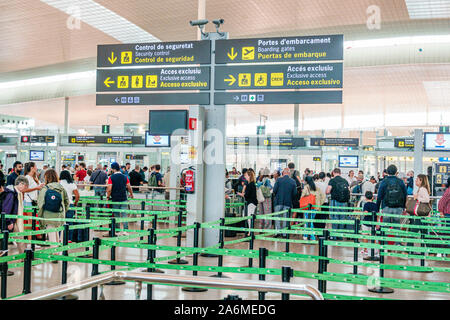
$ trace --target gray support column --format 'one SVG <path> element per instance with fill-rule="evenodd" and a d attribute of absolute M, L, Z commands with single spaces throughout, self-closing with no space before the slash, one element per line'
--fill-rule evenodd
<path fill-rule="evenodd" d="M 69 123 L 69 97 L 65 97 L 65 112 L 64 117 L 65 115 L 64 122 L 64 135 L 66 136 L 68 135 Z"/>
<path fill-rule="evenodd" d="M 415 129 L 414 132 L 414 172 L 415 176 L 424 172 L 423 167 L 423 145 L 424 141 L 423 134 L 423 130 L 419 129 Z"/>
<path fill-rule="evenodd" d="M 293 134 L 294 136 L 298 136 L 299 130 L 299 104 L 294 104 L 294 127 Z M 298 152 L 294 153 L 294 162 L 297 169 L 300 170 L 300 166 L 299 157 Z"/>

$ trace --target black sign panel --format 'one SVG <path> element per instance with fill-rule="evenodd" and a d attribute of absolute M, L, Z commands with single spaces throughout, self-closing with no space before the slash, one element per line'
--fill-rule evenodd
<path fill-rule="evenodd" d="M 69 136 L 68 141 L 71 144 L 143 144 L 143 138 L 140 136 Z"/>
<path fill-rule="evenodd" d="M 440 186 L 447 183 L 448 179 L 450 176 L 450 163 L 435 163 L 435 185 Z"/>
<path fill-rule="evenodd" d="M 227 137 L 227 145 L 242 146 L 249 146 L 249 137 Z"/>
<path fill-rule="evenodd" d="M 166 65 L 193 64 L 209 64 L 211 61 L 210 49 L 211 45 L 211 41 L 187 41 L 183 42 L 168 42 L 131 44 L 103 45 L 98 45 L 97 62 L 97 67 L 101 68 L 114 67 Z"/>
<path fill-rule="evenodd" d="M 310 142 L 310 146 L 339 146 L 358 147 L 359 145 L 359 139 L 357 138 L 311 138 Z"/>
<path fill-rule="evenodd" d="M 395 138 L 394 141 L 394 146 L 397 148 L 414 148 L 414 139 L 412 138 L 409 139 L 405 138 Z"/>
<path fill-rule="evenodd" d="M 291 148 L 304 147 L 306 146 L 306 142 L 304 138 L 282 137 L 268 137 L 264 138 L 259 139 L 259 146 L 274 147 L 284 147 Z"/>
<path fill-rule="evenodd" d="M 287 92 L 274 91 L 274 92 L 267 91 L 263 92 L 216 92 L 214 95 L 214 105 L 251 104 L 293 104 L 297 103 L 302 104 L 342 104 L 342 91 L 309 91 Z"/>
<path fill-rule="evenodd" d="M 161 93 L 156 93 L 152 94 L 96 94 L 96 106 L 134 105 L 203 105 L 209 105 L 210 97 L 209 93 L 173 93 L 169 94 Z"/>
<path fill-rule="evenodd" d="M 120 91 L 151 91 L 174 90 L 208 90 L 210 85 L 210 67 L 180 67 L 178 68 L 157 68 L 135 69 L 109 69 L 97 70 L 97 92 Z"/>
<path fill-rule="evenodd" d="M 343 60 L 343 35 L 324 35 L 322 36 L 306 36 L 296 37 L 264 38 L 225 40 L 220 40 L 216 41 L 216 64 L 235 63 L 274 62 L 295 61 L 302 61 Z"/>
<path fill-rule="evenodd" d="M 54 143 L 55 141 L 55 136 L 21 136 L 21 142 L 24 143 Z"/>
<path fill-rule="evenodd" d="M 343 63 L 318 63 L 316 64 L 290 64 L 268 65 L 238 66 L 220 66 L 216 67 L 215 80 L 215 90 L 240 89 L 304 89 L 343 88 Z"/>
<path fill-rule="evenodd" d="M 124 157 L 128 160 L 144 160 L 144 155 L 136 155 L 128 154 Z"/>

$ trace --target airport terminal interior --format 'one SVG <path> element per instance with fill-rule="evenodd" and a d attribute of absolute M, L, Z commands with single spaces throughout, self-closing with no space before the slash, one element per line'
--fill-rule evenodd
<path fill-rule="evenodd" d="M 0 254 L 1 300 L 274 300 L 426 300 L 450 300 L 450 0 L 164 0 L 15 0 L 0 2 L 0 197 L 1 215 Z M 249 309 L 233 309 L 235 315 L 255 314 Z M 188 309 L 180 313 L 187 315 L 198 310 Z"/>

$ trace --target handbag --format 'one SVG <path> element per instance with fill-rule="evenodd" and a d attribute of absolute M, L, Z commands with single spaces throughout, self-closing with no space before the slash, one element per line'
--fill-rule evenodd
<path fill-rule="evenodd" d="M 314 206 L 316 203 L 316 196 L 313 194 L 309 194 L 309 195 L 302 197 L 299 202 L 300 206 L 300 208 L 309 207 L 309 205 L 310 205 Z"/>
<path fill-rule="evenodd" d="M 257 200 L 260 204 L 261 203 L 265 201 L 265 198 L 261 189 L 262 188 L 257 188 L 256 197 L 257 195 Z"/>
<path fill-rule="evenodd" d="M 411 198 L 407 200 L 406 207 L 406 212 L 411 215 L 420 216 L 428 216 L 432 209 L 430 203 L 426 203 L 420 202 Z"/>

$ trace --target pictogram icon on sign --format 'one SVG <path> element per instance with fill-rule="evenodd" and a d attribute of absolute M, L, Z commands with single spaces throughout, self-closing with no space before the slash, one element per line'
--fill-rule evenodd
<path fill-rule="evenodd" d="M 117 57 L 115 57 L 114 52 L 111 52 L 111 56 L 109 58 L 108 56 L 108 61 L 112 64 L 113 64 L 117 61 Z"/>
<path fill-rule="evenodd" d="M 158 79 L 157 75 L 147 75 L 146 78 L 146 88 L 157 88 L 157 79 Z"/>
<path fill-rule="evenodd" d="M 117 87 L 123 89 L 130 87 L 129 86 L 129 76 L 118 76 L 117 81 Z"/>
<path fill-rule="evenodd" d="M 121 53 L 121 64 L 131 64 L 132 62 L 132 52 L 130 51 L 126 51 Z"/>
<path fill-rule="evenodd" d="M 251 74 L 249 73 L 241 73 L 243 74 L 239 74 L 238 78 L 239 80 L 239 84 L 238 82 L 239 87 L 247 87 L 251 85 Z"/>
<path fill-rule="evenodd" d="M 231 86 L 235 83 L 236 79 L 233 75 L 229 75 L 229 78 L 223 80 L 226 82 L 228 82 L 228 85 Z"/>
<path fill-rule="evenodd" d="M 267 73 L 255 73 L 254 78 L 255 87 L 256 86 L 267 86 Z"/>
<path fill-rule="evenodd" d="M 227 53 L 227 55 L 229 58 L 229 59 L 233 61 L 237 56 L 238 55 L 236 51 L 235 53 L 234 47 L 232 47 L 230 52 Z"/>
<path fill-rule="evenodd" d="M 242 50 L 242 60 L 254 60 L 255 52 L 255 47 L 243 47 Z"/>
<path fill-rule="evenodd" d="M 116 81 L 110 80 L 110 77 L 107 77 L 104 82 L 105 86 L 109 88 L 111 84 L 114 84 L 115 82 Z"/>
<path fill-rule="evenodd" d="M 284 80 L 284 74 L 282 73 L 271 73 L 271 86 L 283 86 Z"/>
<path fill-rule="evenodd" d="M 137 76 L 132 76 L 132 82 L 131 87 L 134 88 L 142 88 L 143 86 L 143 76 L 139 75 L 135 75 Z"/>

